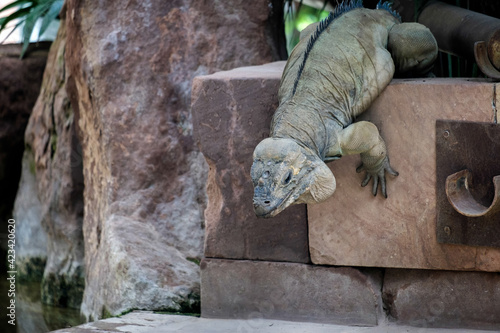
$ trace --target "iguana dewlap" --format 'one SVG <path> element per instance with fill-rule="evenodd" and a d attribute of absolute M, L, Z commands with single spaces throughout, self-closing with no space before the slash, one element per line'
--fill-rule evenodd
<path fill-rule="evenodd" d="M 424 73 L 429 71 L 437 55 L 437 43 L 428 29 L 418 23 L 401 23 L 398 15 L 392 11 L 387 3 L 380 3 L 375 10 L 363 9 L 360 1 L 351 1 L 342 5 L 324 21 L 310 26 L 301 34 L 301 40 L 291 53 L 283 73 L 278 94 L 280 104 L 272 119 L 270 137 L 260 142 L 254 151 L 251 175 L 254 186 L 254 210 L 258 217 L 272 217 L 290 205 L 297 203 L 315 203 L 323 201 L 334 193 L 336 186 L 335 177 L 325 163 L 349 154 L 360 154 L 362 165 L 356 170 L 367 172 L 361 186 L 366 185 L 373 178 L 372 194 L 376 195 L 379 184 L 383 195 L 387 198 L 385 172 L 398 175 L 390 165 L 385 143 L 374 124 L 365 121 L 353 122 L 358 115 L 365 111 L 389 83 L 395 73 Z"/>

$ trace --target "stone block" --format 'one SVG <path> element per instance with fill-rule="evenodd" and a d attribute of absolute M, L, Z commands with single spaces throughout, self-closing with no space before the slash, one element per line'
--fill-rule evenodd
<path fill-rule="evenodd" d="M 500 331 L 500 275 L 495 273 L 412 270 L 389 269 L 385 272 L 383 292 L 384 303 L 390 319 L 398 324 L 425 327 L 468 328 Z"/>
<path fill-rule="evenodd" d="M 234 318 L 253 319 L 257 318 L 332 323 L 354 325 L 375 326 L 378 322 L 378 314 L 382 308 L 379 302 L 381 298 L 381 272 L 373 269 L 370 273 L 363 273 L 357 269 L 344 267 L 323 267 L 297 263 L 287 263 L 256 261 L 238 261 L 219 259 L 204 259 L 201 264 L 202 287 L 201 292 L 202 317 L 211 318 Z"/>
<path fill-rule="evenodd" d="M 270 121 L 278 102 L 277 93 L 284 62 L 278 62 L 259 66 L 242 68 L 195 78 L 193 85 L 192 101 L 194 136 L 210 167 L 207 184 L 208 206 L 205 212 L 206 224 L 205 256 L 232 259 L 252 259 L 297 262 L 309 262 L 306 211 L 304 204 L 291 207 L 277 217 L 269 220 L 256 218 L 252 207 L 253 188 L 250 175 L 253 150 L 258 143 L 269 135 Z"/>
<path fill-rule="evenodd" d="M 359 186 L 364 176 L 354 171 L 360 162 L 359 156 L 348 156 L 329 164 L 337 180 L 337 192 L 324 203 L 308 206 L 309 243 L 312 262 L 316 264 L 333 265 L 460 270 L 500 271 L 500 248 L 476 247 L 438 243 L 436 235 L 436 177 L 435 124 L 437 119 L 462 120 L 482 122 L 492 122 L 494 118 L 492 104 L 500 105 L 494 90 L 495 84 L 485 80 L 451 79 L 415 79 L 410 80 L 393 80 L 371 107 L 359 120 L 372 120 L 378 127 L 387 144 L 392 166 L 401 174 L 397 177 L 388 176 L 388 199 L 371 195 L 371 182 L 366 189 Z"/>

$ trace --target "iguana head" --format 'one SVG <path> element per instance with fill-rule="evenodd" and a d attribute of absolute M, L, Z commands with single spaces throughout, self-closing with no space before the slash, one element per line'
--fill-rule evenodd
<path fill-rule="evenodd" d="M 292 204 L 301 203 L 315 203 L 323 201 L 334 193 L 336 186 L 335 178 L 330 170 L 317 154 L 311 150 L 300 145 L 292 139 L 274 138 L 267 138 L 259 143 L 255 149 L 253 157 L 253 164 L 251 170 L 251 175 L 254 187 L 254 193 L 253 202 L 255 213 L 258 217 L 273 217 Z"/>

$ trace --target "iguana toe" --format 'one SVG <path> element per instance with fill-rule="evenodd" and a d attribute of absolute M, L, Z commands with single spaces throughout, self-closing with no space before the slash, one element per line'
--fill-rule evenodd
<path fill-rule="evenodd" d="M 378 191 L 379 183 L 381 190 L 382 194 L 386 199 L 387 197 L 386 181 L 385 172 L 386 172 L 394 176 L 398 176 L 400 174 L 392 168 L 389 161 L 389 158 L 386 156 L 381 164 L 377 167 L 372 168 L 366 167 L 363 163 L 357 167 L 356 172 L 359 173 L 365 170 L 366 174 L 360 186 L 365 187 L 373 178 L 372 193 L 375 197 Z"/>

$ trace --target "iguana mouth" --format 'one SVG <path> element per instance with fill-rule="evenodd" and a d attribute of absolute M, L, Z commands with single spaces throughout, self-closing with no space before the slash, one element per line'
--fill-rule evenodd
<path fill-rule="evenodd" d="M 275 216 L 287 207 L 281 207 L 282 204 L 290 195 L 285 198 L 281 200 L 272 208 L 270 210 L 266 207 L 262 205 L 258 205 L 256 208 L 254 205 L 254 209 L 257 217 L 266 218 L 270 218 Z M 264 212 L 260 212 L 261 209 L 265 210 Z"/>
<path fill-rule="evenodd" d="M 283 206 L 294 193 L 295 187 L 289 191 L 287 195 L 271 206 L 272 200 L 264 200 L 263 202 L 259 200 L 257 204 L 254 197 L 254 210 L 257 217 L 264 218 L 270 218 L 275 216 L 290 205 Z M 266 202 L 270 202 L 267 205 Z"/>

